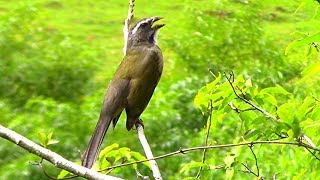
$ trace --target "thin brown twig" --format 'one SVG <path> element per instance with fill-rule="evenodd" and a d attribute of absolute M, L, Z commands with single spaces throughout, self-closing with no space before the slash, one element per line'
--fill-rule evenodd
<path fill-rule="evenodd" d="M 235 77 L 235 76 L 233 72 L 231 72 L 230 74 L 230 78 L 225 72 L 224 74 L 230 85 L 231 86 L 234 93 L 237 97 L 254 108 L 254 109 L 259 111 L 264 114 L 267 118 L 271 118 L 273 120 L 277 122 L 280 122 L 280 120 L 279 118 L 272 115 L 265 110 L 259 107 L 254 104 L 249 100 L 245 98 L 244 94 L 241 89 L 238 88 L 238 89 L 242 94 L 244 96 L 240 96 L 237 92 L 235 88 L 237 88 L 233 85 Z M 312 141 L 307 135 L 303 134 L 300 136 L 311 145 L 311 146 L 316 147 L 314 143 Z"/>
<path fill-rule="evenodd" d="M 305 149 L 309 151 L 309 153 L 311 153 L 319 162 L 320 160 L 320 158 L 316 156 L 316 154 L 309 149 L 307 148 Z"/>
<path fill-rule="evenodd" d="M 246 169 L 244 172 L 242 169 L 242 172 L 253 174 L 255 176 L 259 178 L 260 176 L 260 172 L 258 164 L 258 160 L 255 153 L 254 153 L 253 149 L 253 145 L 251 144 L 247 146 L 250 148 L 250 149 L 253 155 L 255 160 L 255 164 L 257 171 L 257 173 L 253 172 L 254 171 L 250 169 L 246 164 L 242 163 L 241 163 Z M 261 179 L 263 179 L 262 177 Z"/>
<path fill-rule="evenodd" d="M 212 114 L 213 108 L 212 101 L 210 98 L 209 111 L 209 116 L 207 130 L 205 140 L 205 146 L 209 145 L 208 144 L 208 142 L 211 126 L 212 118 Z M 202 163 L 205 163 L 206 157 L 206 153 L 207 149 L 205 149 L 203 150 L 202 159 Z M 203 168 L 203 166 L 201 166 L 198 171 L 197 176 L 196 174 L 196 178 L 200 178 L 201 172 Z"/>
<path fill-rule="evenodd" d="M 36 161 L 36 165 L 38 165 L 43 172 L 47 178 L 55 180 L 65 180 L 72 179 L 78 177 L 80 176 L 75 175 L 67 177 L 61 178 L 56 178 L 48 174 L 45 170 L 42 164 L 43 160 L 42 162 L 43 158 L 41 161 L 37 162 Z"/>
<path fill-rule="evenodd" d="M 276 117 L 272 115 L 263 109 L 259 107 L 254 104 L 249 100 L 245 98 L 244 93 L 239 89 L 241 93 L 244 96 L 241 96 L 237 93 L 236 88 L 233 84 L 234 82 L 234 78 L 235 76 L 233 72 L 230 73 L 230 78 L 225 72 L 224 74 L 227 80 L 232 88 L 233 91 L 236 96 L 243 101 L 248 104 L 253 108 L 258 111 L 259 111 L 265 115 L 267 117 L 272 119 L 277 122 L 280 122 L 280 120 Z"/>
<path fill-rule="evenodd" d="M 256 155 L 253 150 L 253 146 L 249 145 L 249 147 L 254 157 L 255 161 L 256 168 L 257 170 L 257 177 L 261 176 L 260 175 L 260 172 L 258 164 L 258 160 L 256 156 Z"/>
<path fill-rule="evenodd" d="M 302 147 L 319 152 L 320 152 L 320 149 L 311 146 L 302 142 L 291 142 L 273 141 L 255 141 L 251 142 L 246 142 L 234 144 L 215 145 L 205 146 L 194 147 L 182 149 L 169 153 L 155 157 L 151 159 L 147 159 L 133 162 L 126 163 L 109 167 L 102 170 L 100 170 L 100 172 L 121 167 L 130 165 L 144 162 L 152 160 L 160 159 L 179 154 L 185 154 L 186 152 L 193 151 L 201 150 L 206 149 L 212 149 L 227 148 L 239 146 L 243 146 L 259 144 L 267 144 L 284 145 L 288 145 Z"/>

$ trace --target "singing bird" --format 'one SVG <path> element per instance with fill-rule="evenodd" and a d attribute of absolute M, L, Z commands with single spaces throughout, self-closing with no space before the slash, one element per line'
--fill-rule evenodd
<path fill-rule="evenodd" d="M 107 90 L 105 96 L 99 119 L 86 151 L 82 158 L 82 164 L 84 167 L 91 168 L 96 160 L 99 150 L 105 135 L 112 121 L 114 128 L 122 112 L 125 109 L 127 116 L 126 127 L 129 132 L 135 124 L 138 123 L 143 124 L 139 117 L 145 109 L 148 104 L 159 81 L 163 70 L 163 58 L 162 53 L 157 43 L 157 32 L 165 24 L 153 24 L 162 18 L 156 17 L 152 17 L 141 20 L 129 30 L 128 35 L 126 54 L 110 82 Z"/>

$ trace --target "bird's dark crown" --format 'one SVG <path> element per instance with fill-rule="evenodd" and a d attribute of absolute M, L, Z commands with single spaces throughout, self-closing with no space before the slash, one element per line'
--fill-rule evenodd
<path fill-rule="evenodd" d="M 160 28 L 164 26 L 166 24 L 162 24 L 152 25 L 157 21 L 158 21 L 163 18 L 157 17 L 149 17 L 151 18 L 146 18 L 141 20 L 132 27 L 129 32 L 129 38 L 128 45 L 131 46 L 143 44 L 147 43 L 152 44 L 156 44 L 157 32 Z"/>

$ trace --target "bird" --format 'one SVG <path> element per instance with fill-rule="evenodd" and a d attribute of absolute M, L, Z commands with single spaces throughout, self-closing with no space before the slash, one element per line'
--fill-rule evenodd
<path fill-rule="evenodd" d="M 91 169 L 97 158 L 99 150 L 105 135 L 112 121 L 114 129 L 118 121 L 123 110 L 125 110 L 127 117 L 126 124 L 126 128 L 129 132 L 137 122 L 144 127 L 144 126 L 140 116 L 146 108 L 161 77 L 163 69 L 163 58 L 161 50 L 157 43 L 157 36 L 158 30 L 166 24 L 153 24 L 163 18 L 159 17 L 150 17 L 141 20 L 128 30 L 128 35 L 127 46 L 125 56 L 115 72 L 111 80 L 107 89 L 97 124 L 93 134 L 90 140 L 87 148 L 82 158 L 82 166 L 89 168 Z"/>

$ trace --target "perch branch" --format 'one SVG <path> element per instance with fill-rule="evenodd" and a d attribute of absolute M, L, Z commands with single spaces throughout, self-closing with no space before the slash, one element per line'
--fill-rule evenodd
<path fill-rule="evenodd" d="M 141 124 L 137 123 L 136 126 L 137 130 L 137 134 L 140 141 L 142 145 L 145 152 L 147 158 L 150 159 L 149 163 L 150 163 L 154 178 L 157 180 L 162 180 L 161 174 L 159 170 L 158 166 L 155 160 L 152 160 L 154 157 L 151 150 L 146 138 L 144 134 L 144 132 L 143 128 Z M 125 24 L 123 29 L 124 37 L 124 45 L 123 52 L 124 50 L 124 55 L 126 55 L 127 46 L 128 42 L 129 28 L 129 26 L 134 16 L 134 4 L 135 0 L 129 0 L 129 5 L 127 17 L 125 21 Z"/>
<path fill-rule="evenodd" d="M 143 128 L 141 124 L 137 123 L 136 126 L 137 130 L 137 134 L 143 148 L 145 152 L 147 159 L 149 159 L 149 161 L 155 180 L 162 180 L 161 174 L 152 152 L 147 140 L 144 134 L 144 132 Z"/>
<path fill-rule="evenodd" d="M 106 179 L 115 180 L 120 180 L 120 178 L 118 178 L 111 176 L 101 174 L 93 170 L 89 169 L 86 168 L 74 163 L 67 160 L 61 156 L 49 150 L 44 148 L 30 140 L 15 132 L 0 125 L 0 137 L 12 142 L 33 154 L 34 154 L 46 160 L 51 163 L 55 166 L 70 172 L 76 175 L 89 179 L 93 179 L 102 180 Z"/>

